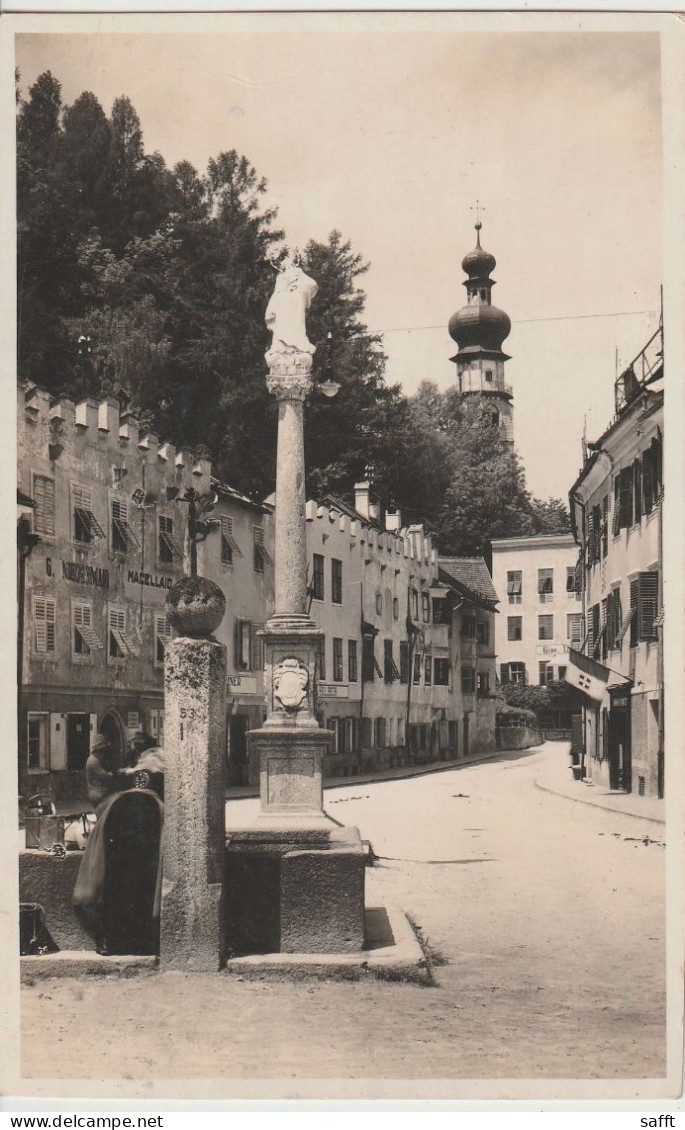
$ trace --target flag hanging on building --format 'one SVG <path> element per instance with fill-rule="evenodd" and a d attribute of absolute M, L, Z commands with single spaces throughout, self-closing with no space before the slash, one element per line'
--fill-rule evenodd
<path fill-rule="evenodd" d="M 564 681 L 578 689 L 597 702 L 601 701 L 607 685 L 610 673 L 610 669 L 591 658 L 569 647 L 569 658 L 564 677 Z"/>

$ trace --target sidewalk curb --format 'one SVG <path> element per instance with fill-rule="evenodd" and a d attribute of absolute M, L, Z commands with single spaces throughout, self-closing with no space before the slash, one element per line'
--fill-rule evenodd
<path fill-rule="evenodd" d="M 587 798 L 576 797 L 548 786 L 541 783 L 540 779 L 534 779 L 534 786 L 540 790 L 573 802 L 583 804 L 590 807 L 598 808 L 611 812 L 616 815 L 627 816 L 631 818 L 643 820 L 665 826 L 665 817 L 661 818 L 635 812 L 619 809 L 610 804 L 605 804 L 598 800 L 591 800 Z"/>

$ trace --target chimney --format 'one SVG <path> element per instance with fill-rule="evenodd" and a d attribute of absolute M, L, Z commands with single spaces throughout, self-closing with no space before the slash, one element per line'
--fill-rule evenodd
<path fill-rule="evenodd" d="M 120 422 L 120 402 L 115 398 L 111 397 L 107 397 L 98 405 L 98 429 L 103 432 L 110 433 L 118 437 Z"/>
<path fill-rule="evenodd" d="M 394 511 L 396 512 L 386 511 L 385 518 L 385 527 L 386 531 L 391 532 L 398 533 L 401 528 L 401 514 L 399 510 Z"/>
<path fill-rule="evenodd" d="M 364 519 L 369 520 L 371 516 L 370 513 L 370 485 L 368 481 L 364 481 L 354 484 L 355 500 L 355 509 Z"/>
<path fill-rule="evenodd" d="M 376 523 L 380 521 L 380 504 L 373 502 L 369 502 L 369 516 L 370 520 Z"/>

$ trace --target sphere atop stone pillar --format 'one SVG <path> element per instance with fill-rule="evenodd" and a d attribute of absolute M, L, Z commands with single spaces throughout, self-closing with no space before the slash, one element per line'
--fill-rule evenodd
<path fill-rule="evenodd" d="M 226 609 L 226 598 L 220 587 L 208 578 L 200 576 L 182 577 L 169 590 L 166 600 L 166 613 L 171 626 L 182 636 L 193 638 L 206 638 L 211 636 L 223 619 Z"/>

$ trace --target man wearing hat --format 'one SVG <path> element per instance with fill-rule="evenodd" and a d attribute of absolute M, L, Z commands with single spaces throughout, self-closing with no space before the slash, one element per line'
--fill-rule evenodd
<path fill-rule="evenodd" d="M 88 798 L 94 806 L 96 815 L 100 815 L 99 809 L 109 797 L 130 787 L 131 783 L 131 770 L 116 771 L 113 767 L 113 749 L 110 741 L 103 733 L 98 733 L 94 738 L 85 767 Z"/>

